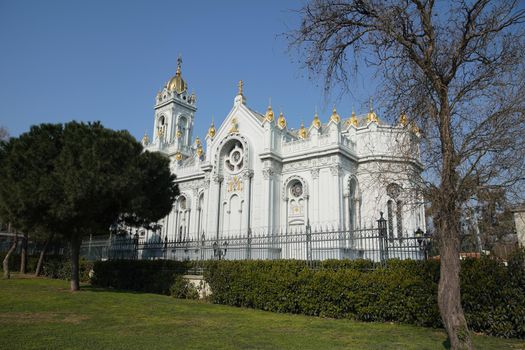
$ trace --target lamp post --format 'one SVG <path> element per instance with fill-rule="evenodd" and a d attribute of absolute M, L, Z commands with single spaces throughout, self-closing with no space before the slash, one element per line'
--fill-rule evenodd
<path fill-rule="evenodd" d="M 416 239 L 418 243 L 420 250 L 423 251 L 424 255 L 424 259 L 427 260 L 428 258 L 428 252 L 430 248 L 430 234 L 423 232 L 418 226 L 418 229 L 414 232 L 414 236 Z"/>
<path fill-rule="evenodd" d="M 383 216 L 383 212 L 381 210 L 380 214 L 380 218 L 381 219 L 377 220 L 378 225 L 379 241 L 380 259 L 383 264 L 388 258 L 388 242 L 386 241 L 387 235 L 387 229 L 386 220 Z"/>

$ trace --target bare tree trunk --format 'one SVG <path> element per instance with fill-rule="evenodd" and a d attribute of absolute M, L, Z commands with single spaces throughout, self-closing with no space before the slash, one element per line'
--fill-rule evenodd
<path fill-rule="evenodd" d="M 51 242 L 54 236 L 54 234 L 53 232 L 45 242 L 44 246 L 40 254 L 37 264 L 35 272 L 35 277 L 39 276 L 41 272 L 45 255 L 47 252 L 49 245 Z"/>
<path fill-rule="evenodd" d="M 80 289 L 79 282 L 79 259 L 80 243 L 80 239 L 76 233 L 73 233 L 71 240 L 71 269 L 72 267 L 71 276 L 71 291 L 77 291 Z"/>
<path fill-rule="evenodd" d="M 440 239 L 440 278 L 438 286 L 438 304 L 443 322 L 448 334 L 452 349 L 472 349 L 470 334 L 461 304 L 460 282 L 459 235 L 457 231 L 457 226 L 454 226 L 450 217 L 444 217 L 439 219 L 439 224 L 438 232 Z"/>
<path fill-rule="evenodd" d="M 9 280 L 10 276 L 9 263 L 9 259 L 12 254 L 15 250 L 18 242 L 18 236 L 16 232 L 14 237 L 12 245 L 4 258 L 3 262 L 4 278 Z M 8 232 L 11 232 L 11 227 L 9 224 L 9 227 Z"/>
<path fill-rule="evenodd" d="M 23 236 L 21 244 L 20 267 L 20 273 L 25 274 L 27 271 L 27 254 L 28 238 L 28 234 L 26 231 L 23 235 Z"/>
<path fill-rule="evenodd" d="M 440 278 L 438 286 L 438 304 L 442 320 L 447 331 L 452 350 L 472 349 L 471 337 L 461 304 L 460 281 L 460 260 L 459 256 L 460 248 L 459 236 L 460 216 L 457 206 L 458 198 L 457 188 L 456 157 L 451 130 L 450 113 L 447 93 L 442 90 L 440 119 L 442 123 L 439 130 L 442 143 L 442 152 L 443 162 L 441 176 L 441 186 L 438 194 L 436 226 L 439 239 L 440 253 Z"/>

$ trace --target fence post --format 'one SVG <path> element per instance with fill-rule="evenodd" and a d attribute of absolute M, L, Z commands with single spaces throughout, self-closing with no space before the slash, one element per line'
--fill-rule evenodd
<path fill-rule="evenodd" d="M 311 226 L 309 220 L 307 221 L 306 232 L 306 245 L 307 261 L 310 262 L 312 261 L 312 257 L 311 238 Z"/>
<path fill-rule="evenodd" d="M 247 241 L 246 239 L 247 245 L 246 258 L 247 260 L 251 260 L 251 237 L 252 235 L 251 228 L 248 228 L 247 235 Z"/>
<path fill-rule="evenodd" d="M 388 243 L 386 242 L 387 238 L 387 232 L 386 219 L 383 218 L 383 213 L 381 210 L 380 215 L 380 219 L 376 221 L 378 222 L 379 239 L 380 257 L 381 263 L 385 263 L 386 259 L 388 259 Z"/>

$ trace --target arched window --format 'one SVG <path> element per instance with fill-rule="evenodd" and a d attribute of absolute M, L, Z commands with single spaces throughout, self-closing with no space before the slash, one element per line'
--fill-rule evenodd
<path fill-rule="evenodd" d="M 158 120 L 157 125 L 157 136 L 160 140 L 161 139 L 165 137 L 166 129 L 166 120 L 164 116 L 162 115 L 161 115 Z"/>
<path fill-rule="evenodd" d="M 201 193 L 199 197 L 198 206 L 198 222 L 197 237 L 195 238 L 200 238 L 200 235 L 204 233 L 203 224 L 204 218 L 203 220 L 204 214 L 203 210 L 204 206 L 204 193 Z"/>
<path fill-rule="evenodd" d="M 387 216 L 389 233 L 389 237 L 392 241 L 395 236 L 394 232 L 393 213 L 394 207 L 393 209 L 394 202 L 396 203 L 395 214 L 397 238 L 402 239 L 403 223 L 403 218 L 402 214 L 403 208 L 403 203 L 399 197 L 400 197 L 403 190 L 401 186 L 395 183 L 392 183 L 387 186 L 387 194 L 391 199 L 387 201 Z"/>
<path fill-rule="evenodd" d="M 189 217 L 189 213 L 187 199 L 184 195 L 180 195 L 177 201 L 177 228 L 176 232 L 177 232 L 176 240 L 180 242 L 186 239 L 188 233 Z"/>
<path fill-rule="evenodd" d="M 398 200 L 397 203 L 396 213 L 397 229 L 398 238 L 401 239 L 403 235 L 403 218 L 402 216 L 403 204 L 401 200 Z"/>
<path fill-rule="evenodd" d="M 180 140 L 180 144 L 184 145 L 186 144 L 186 140 L 188 140 L 188 129 L 187 120 L 184 116 L 180 116 L 182 117 L 179 117 L 178 125 L 177 136 Z"/>
<path fill-rule="evenodd" d="M 349 183 L 349 193 L 348 214 L 349 230 L 351 231 L 357 229 L 357 222 L 359 222 L 357 213 L 358 213 L 357 207 L 358 203 L 357 198 L 357 184 L 356 179 L 352 178 Z"/>
<path fill-rule="evenodd" d="M 298 179 L 294 179 L 289 182 L 287 186 L 288 209 L 287 221 L 289 226 L 301 226 L 305 224 L 305 215 L 306 211 L 304 193 L 304 184 Z"/>
<path fill-rule="evenodd" d="M 387 211 L 388 231 L 388 235 L 390 240 L 393 241 L 394 237 L 394 233 L 393 216 L 393 202 L 392 200 L 388 200 L 387 203 Z"/>

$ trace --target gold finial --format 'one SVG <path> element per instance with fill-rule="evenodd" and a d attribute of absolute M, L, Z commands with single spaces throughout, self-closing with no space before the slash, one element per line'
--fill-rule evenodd
<path fill-rule="evenodd" d="M 378 124 L 379 124 L 379 121 L 377 115 L 373 110 L 372 98 L 370 98 L 369 103 L 369 112 L 367 115 L 367 123 L 374 122 Z"/>
<path fill-rule="evenodd" d="M 210 126 L 208 130 L 208 136 L 213 139 L 216 133 L 216 130 L 214 125 L 213 116 L 212 117 L 212 121 Z"/>
<path fill-rule="evenodd" d="M 199 159 L 200 158 L 201 158 L 203 154 L 203 150 L 202 146 L 199 146 L 196 151 L 196 153 Z"/>
<path fill-rule="evenodd" d="M 272 109 L 271 104 L 270 104 L 267 109 L 266 113 L 265 114 L 265 119 L 270 122 L 272 122 L 274 119 L 274 113 Z"/>
<path fill-rule="evenodd" d="M 201 142 L 199 137 L 196 137 L 195 142 L 196 145 L 199 146 L 201 145 Z"/>
<path fill-rule="evenodd" d="M 179 152 L 178 151 L 175 155 L 175 159 L 178 161 L 181 161 L 182 159 L 182 154 Z"/>
<path fill-rule="evenodd" d="M 334 121 L 335 123 L 339 123 L 340 121 L 340 117 L 337 113 L 335 106 L 334 105 L 332 116 L 331 114 L 330 120 Z"/>
<path fill-rule="evenodd" d="M 408 118 L 405 112 L 402 112 L 399 119 L 399 123 L 402 127 L 406 127 L 408 124 Z"/>
<path fill-rule="evenodd" d="M 147 134 L 147 132 L 146 130 L 142 139 L 142 144 L 145 145 L 149 144 L 149 138 Z"/>
<path fill-rule="evenodd" d="M 419 128 L 413 120 L 410 124 L 411 131 L 415 134 L 416 134 L 416 135 L 420 133 L 420 129 Z"/>
<path fill-rule="evenodd" d="M 357 128 L 358 126 L 358 121 L 356 117 L 355 111 L 353 109 L 351 117 L 349 121 L 350 125 L 352 125 Z"/>
<path fill-rule="evenodd" d="M 238 84 L 238 95 L 243 95 L 243 82 L 241 79 Z"/>
<path fill-rule="evenodd" d="M 282 129 L 286 128 L 286 120 L 282 112 L 283 111 L 281 111 L 278 118 L 278 126 Z"/>
<path fill-rule="evenodd" d="M 302 120 L 301 125 L 301 126 L 299 130 L 298 135 L 301 139 L 306 139 L 307 135 L 307 131 L 304 126 L 304 122 Z"/>
<path fill-rule="evenodd" d="M 321 123 L 317 113 L 317 110 L 314 115 L 314 120 L 313 118 L 312 124 L 315 128 L 319 129 L 321 127 Z"/>
<path fill-rule="evenodd" d="M 229 131 L 229 133 L 237 133 L 238 131 L 238 125 L 237 118 L 233 117 L 231 121 L 231 127 Z"/>
<path fill-rule="evenodd" d="M 179 130 L 177 130 L 176 135 L 177 138 L 180 138 L 182 136 L 182 132 Z"/>

